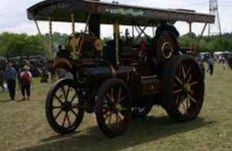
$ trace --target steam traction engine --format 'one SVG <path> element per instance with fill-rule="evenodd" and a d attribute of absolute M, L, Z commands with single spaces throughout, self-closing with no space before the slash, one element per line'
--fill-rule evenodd
<path fill-rule="evenodd" d="M 200 112 L 203 103 L 204 95 L 204 82 L 202 72 L 195 59 L 187 55 L 183 55 L 179 50 L 179 46 L 178 41 L 179 33 L 173 25 L 177 20 L 184 21 L 189 23 L 196 22 L 210 23 L 214 22 L 214 16 L 183 10 L 165 10 L 106 3 L 93 1 L 61 0 L 52 1 L 48 0 L 35 5 L 28 9 L 28 17 L 37 23 L 37 20 L 49 20 L 51 33 L 51 25 L 52 21 L 72 22 L 72 33 L 68 39 L 64 50 L 60 50 L 53 64 L 53 68 L 62 68 L 73 74 L 73 79 L 63 79 L 56 82 L 51 88 L 47 96 L 46 103 L 46 114 L 48 122 L 53 130 L 62 134 L 70 133 L 76 130 L 82 121 L 85 112 L 90 113 L 95 112 L 98 125 L 105 135 L 109 137 L 115 137 L 121 135 L 128 127 L 131 118 L 140 118 L 146 116 L 154 105 L 161 105 L 167 112 L 170 117 L 180 121 L 187 121 L 195 119 Z M 114 31 L 112 40 L 106 41 L 104 45 L 100 38 L 100 24 L 112 24 Z M 132 25 L 132 36 L 130 37 L 127 29 L 125 38 L 120 38 L 120 25 Z M 75 22 L 86 22 L 86 29 L 82 32 L 75 32 Z M 149 37 L 145 32 L 146 27 L 153 27 L 157 26 L 154 37 Z M 135 38 L 134 28 L 139 32 Z"/>

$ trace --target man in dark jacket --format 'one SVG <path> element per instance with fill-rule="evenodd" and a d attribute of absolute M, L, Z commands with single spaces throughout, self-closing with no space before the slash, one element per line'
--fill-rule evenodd
<path fill-rule="evenodd" d="M 7 67 L 5 71 L 4 75 L 7 85 L 9 92 L 9 93 L 11 100 L 15 100 L 15 93 L 16 83 L 17 75 L 18 75 L 16 70 L 12 65 L 12 63 L 8 63 Z"/>
<path fill-rule="evenodd" d="M 208 67 L 207 72 L 211 73 L 209 74 L 212 75 L 213 75 L 214 71 L 214 58 L 212 57 L 211 56 L 208 60 Z"/>

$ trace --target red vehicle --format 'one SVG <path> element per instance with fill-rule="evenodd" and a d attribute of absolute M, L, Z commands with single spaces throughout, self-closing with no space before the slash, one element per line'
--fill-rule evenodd
<path fill-rule="evenodd" d="M 48 55 L 52 56 L 53 41 L 52 36 L 52 25 L 55 21 L 70 22 L 71 24 L 72 32 L 66 42 L 65 50 L 62 50 L 55 59 L 53 65 L 54 68 L 63 68 L 73 75 L 74 79 L 63 79 L 56 82 L 51 88 L 48 94 L 46 102 L 46 114 L 48 122 L 55 131 L 62 134 L 70 133 L 76 130 L 82 121 L 85 112 L 90 113 L 95 112 L 98 124 L 100 128 L 107 137 L 115 137 L 123 134 L 129 125 L 131 118 L 140 118 L 146 116 L 154 105 L 161 105 L 167 112 L 170 117 L 180 121 L 187 121 L 195 119 L 200 112 L 204 99 L 204 81 L 202 71 L 195 59 L 190 56 L 181 53 L 178 42 L 179 33 L 174 26 L 175 22 L 180 21 L 187 22 L 191 26 L 193 22 L 205 23 L 202 34 L 207 24 L 214 22 L 214 16 L 185 10 L 147 8 L 143 7 L 125 5 L 86 0 L 48 0 L 39 3 L 33 6 L 28 9 L 28 18 L 34 20 L 38 28 L 37 21 L 49 21 L 50 41 Z M 103 43 L 100 37 L 100 24 L 112 24 L 114 30 L 113 39 Z M 120 25 L 124 25 L 131 26 L 132 35 L 130 35 L 128 29 L 124 38 L 120 36 Z M 83 32 L 75 32 L 75 24 L 76 23 L 86 23 L 86 27 Z M 154 36 L 150 37 L 145 31 L 146 28 L 156 29 Z M 193 48 L 192 43 L 189 47 Z"/>

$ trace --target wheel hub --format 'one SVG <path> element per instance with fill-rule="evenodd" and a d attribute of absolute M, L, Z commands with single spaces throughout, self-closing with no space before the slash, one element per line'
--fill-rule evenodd
<path fill-rule="evenodd" d="M 121 104 L 117 103 L 115 106 L 116 110 L 121 111 L 122 109 L 122 108 Z"/>
<path fill-rule="evenodd" d="M 191 87 L 187 82 L 185 85 L 184 83 L 183 89 L 186 95 L 187 93 L 187 95 L 190 94 L 191 94 L 192 90 L 191 91 Z"/>
<path fill-rule="evenodd" d="M 62 111 L 63 110 L 67 112 L 71 110 L 72 109 L 72 105 L 71 102 L 65 101 L 65 102 L 61 104 Z"/>
<path fill-rule="evenodd" d="M 162 49 L 162 54 L 165 59 L 170 59 L 174 51 L 172 48 L 171 44 L 169 42 L 165 42 L 163 45 L 161 51 Z"/>

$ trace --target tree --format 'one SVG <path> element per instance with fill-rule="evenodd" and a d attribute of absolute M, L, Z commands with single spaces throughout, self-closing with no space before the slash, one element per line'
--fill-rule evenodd
<path fill-rule="evenodd" d="M 48 45 L 49 38 L 49 34 L 45 34 L 42 38 L 38 35 L 33 35 L 21 34 L 9 33 L 5 32 L 5 33 L 0 34 L 0 55 L 3 56 L 9 55 L 9 57 L 22 56 L 34 55 L 41 54 L 46 54 L 48 47 L 45 47 L 45 43 L 46 41 Z M 68 35 L 65 34 L 55 33 L 53 35 L 54 44 L 60 44 L 64 45 L 65 43 L 65 39 L 67 39 Z"/>
<path fill-rule="evenodd" d="M 220 36 L 203 37 L 200 42 L 199 50 L 202 51 L 214 52 L 217 51 L 231 51 L 232 53 L 232 34 L 227 33 L 227 34 Z M 196 42 L 199 37 L 198 38 L 195 34 L 189 35 L 191 34 L 187 34 L 180 37 L 179 40 L 181 47 L 189 47 L 189 45 L 191 41 L 191 36 L 192 38 L 193 44 L 196 45 Z"/>

